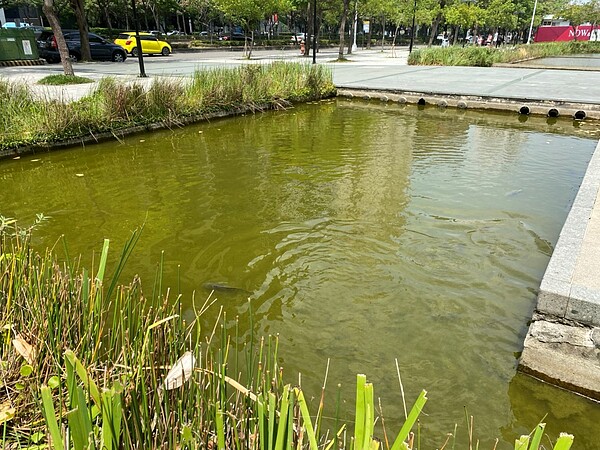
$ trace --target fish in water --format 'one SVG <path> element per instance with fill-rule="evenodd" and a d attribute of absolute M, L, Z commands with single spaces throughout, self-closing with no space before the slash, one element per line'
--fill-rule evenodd
<path fill-rule="evenodd" d="M 220 292 L 237 293 L 242 293 L 249 296 L 252 292 L 250 292 L 242 288 L 231 286 L 225 283 L 211 282 L 207 282 L 202 286 L 206 289 L 210 291 Z"/>
<path fill-rule="evenodd" d="M 523 189 L 517 189 L 506 193 L 505 196 L 507 197 L 511 197 L 519 194 L 523 192 Z"/>

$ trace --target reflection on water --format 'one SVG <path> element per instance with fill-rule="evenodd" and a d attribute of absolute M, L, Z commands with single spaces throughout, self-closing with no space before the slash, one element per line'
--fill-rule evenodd
<path fill-rule="evenodd" d="M 149 284 L 164 250 L 166 284 L 180 289 L 189 306 L 193 290 L 202 299 L 213 286 L 228 317 L 239 316 L 242 328 L 249 329 L 251 311 L 257 334 L 281 333 L 281 361 L 291 382 L 301 368 L 304 388 L 317 394 L 330 357 L 329 386 L 341 382 L 343 395 L 351 403 L 355 373 L 366 373 L 383 399 L 386 424 L 395 429 L 403 413 L 393 360 L 398 357 L 409 401 L 424 387 L 431 398 L 422 421 L 428 447 L 440 446 L 456 422 L 464 424 L 464 405 L 476 419 L 476 433 L 488 449 L 496 436 L 510 444 L 515 435 L 532 428 L 546 412 L 548 422 L 577 435 L 579 449 L 591 449 L 600 438 L 598 406 L 514 373 L 541 277 L 595 145 L 589 131 L 560 120 L 553 124 L 533 118 L 521 123 L 515 116 L 436 110 L 341 100 L 299 107 L 286 112 L 234 118 L 67 151 L 0 163 L 1 213 L 26 220 L 41 212 L 53 218 L 38 231 L 37 246 L 53 245 L 64 232 L 71 254 L 83 253 L 87 265 L 104 238 L 111 238 L 114 256 L 133 229 L 145 223 L 144 233 L 129 267 L 128 277 L 137 272 Z"/>

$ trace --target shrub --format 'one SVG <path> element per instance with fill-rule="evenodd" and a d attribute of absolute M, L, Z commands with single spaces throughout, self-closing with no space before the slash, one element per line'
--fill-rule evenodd
<path fill-rule="evenodd" d="M 408 64 L 415 65 L 475 66 L 488 67 L 496 63 L 509 63 L 536 58 L 574 54 L 600 53 L 600 42 L 578 41 L 569 42 L 556 42 L 495 48 L 474 46 L 464 47 L 454 46 L 445 48 L 439 47 L 434 47 L 416 50 L 409 55 Z"/>

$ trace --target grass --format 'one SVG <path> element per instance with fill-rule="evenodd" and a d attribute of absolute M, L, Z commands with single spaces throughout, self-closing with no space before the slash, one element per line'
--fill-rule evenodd
<path fill-rule="evenodd" d="M 39 80 L 37 84 L 46 85 L 63 85 L 80 84 L 93 83 L 94 81 L 90 78 L 73 75 L 55 74 L 57 75 L 49 75 Z"/>
<path fill-rule="evenodd" d="M 235 68 L 220 68 L 196 72 L 190 81 L 156 77 L 148 88 L 139 82 L 125 83 L 114 78 L 107 78 L 100 80 L 94 92 L 78 101 L 65 103 L 49 98 L 40 100 L 34 97 L 26 85 L 0 80 L 0 151 L 34 145 L 44 145 L 103 132 L 113 132 L 135 126 L 161 122 L 168 126 L 177 126 L 187 119 L 215 112 L 234 112 L 248 109 L 283 108 L 294 102 L 302 102 L 328 97 L 335 93 L 331 72 L 321 65 L 299 64 L 278 62 L 268 65 L 247 65 Z"/>
<path fill-rule="evenodd" d="M 536 58 L 565 55 L 595 53 L 600 52 L 600 42 L 578 41 L 571 41 L 567 42 L 555 42 L 497 48 L 473 46 L 465 47 L 454 46 L 445 48 L 435 47 L 417 50 L 411 53 L 408 60 L 409 65 L 434 65 L 457 66 L 474 66 L 489 67 L 497 63 L 511 63 Z"/>
<path fill-rule="evenodd" d="M 133 232 L 110 274 L 107 264 L 110 242 L 106 242 L 88 270 L 79 259 L 59 261 L 52 249 L 39 254 L 30 246 L 32 230 L 46 218 L 40 215 L 31 227 L 21 229 L 14 220 L 0 216 L 0 406 L 0 443 L 3 450 L 22 449 L 189 449 L 276 450 L 299 449 L 409 450 L 421 448 L 418 420 L 428 398 L 423 390 L 409 409 L 402 391 L 406 420 L 392 441 L 375 406 L 374 388 L 365 375 L 357 375 L 354 422 L 344 421 L 336 411 L 334 431 L 323 428 L 326 376 L 318 405 L 310 405 L 301 387 L 288 384 L 278 363 L 278 337 L 242 338 L 237 321 L 228 321 L 222 313 L 215 326 L 203 331 L 198 318 L 212 305 L 211 297 L 199 302 L 192 298 L 194 313 L 189 323 L 182 318 L 181 298 L 162 285 L 161 264 L 150 296 L 146 296 L 139 276 L 126 285 L 119 284 L 119 278 L 141 232 Z M 515 450 L 537 450 L 544 428 L 542 423 L 528 436 L 523 436 L 515 442 Z M 561 434 L 554 450 L 569 450 L 574 437 Z M 473 435 L 473 417 L 466 414 L 470 450 L 479 446 Z M 384 440 L 376 438 L 375 423 L 382 423 Z M 444 442 L 454 448 L 457 428 Z"/>

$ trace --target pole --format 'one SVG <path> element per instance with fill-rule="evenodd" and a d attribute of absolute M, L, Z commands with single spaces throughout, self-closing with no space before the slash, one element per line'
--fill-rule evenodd
<path fill-rule="evenodd" d="M 317 4 L 316 0 L 313 0 L 313 54 L 313 58 L 312 63 L 316 65 L 316 60 L 317 40 L 317 8 Z"/>
<path fill-rule="evenodd" d="M 357 10 L 358 0 L 356 0 L 355 5 L 354 25 L 353 28 L 353 39 L 352 52 L 355 52 L 357 49 L 357 40 L 356 42 L 357 36 Z"/>
<path fill-rule="evenodd" d="M 532 34 L 532 30 L 534 22 L 535 15 L 538 1 L 536 0 L 535 0 L 533 12 L 530 25 L 528 37 L 527 44 L 530 44 L 531 42 Z"/>
<path fill-rule="evenodd" d="M 414 4 L 412 21 L 411 34 L 409 50 L 409 53 L 411 53 L 413 48 L 415 31 L 415 22 L 416 14 L 417 0 L 414 0 Z"/>
<path fill-rule="evenodd" d="M 136 38 L 136 45 L 138 53 L 138 59 L 140 71 L 139 77 L 143 78 L 147 77 L 144 66 L 142 51 L 141 39 L 139 33 L 139 22 L 136 9 L 136 3 L 135 5 L 136 0 L 131 0 L 134 19 L 135 30 Z"/>

